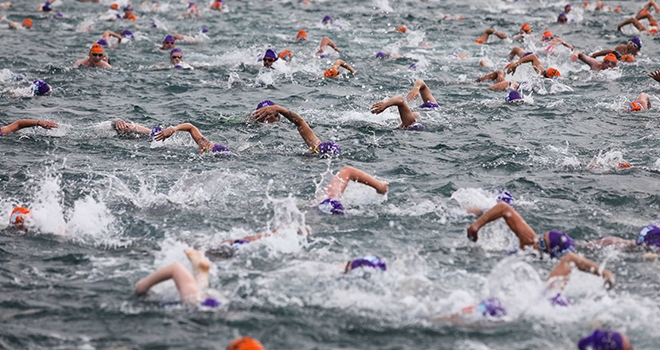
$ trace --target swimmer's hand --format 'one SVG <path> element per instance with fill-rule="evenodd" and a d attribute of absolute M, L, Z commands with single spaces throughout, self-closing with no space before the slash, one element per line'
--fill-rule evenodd
<path fill-rule="evenodd" d="M 611 271 L 604 269 L 602 273 L 602 277 L 606 279 L 605 284 L 606 289 L 611 289 L 615 286 L 616 282 L 616 278 L 614 274 Z"/>
<path fill-rule="evenodd" d="M 277 105 L 272 105 L 274 106 L 269 106 L 263 107 L 255 111 L 252 115 L 253 120 L 259 122 L 263 121 L 272 116 L 276 116 L 279 112 L 281 107 Z"/>
<path fill-rule="evenodd" d="M 478 238 L 478 232 L 479 228 L 473 224 L 474 225 L 470 225 L 467 230 L 468 235 L 468 239 L 469 239 L 473 242 L 477 242 Z"/>
<path fill-rule="evenodd" d="M 419 96 L 419 92 L 420 88 L 418 86 L 414 86 L 412 90 L 406 95 L 406 99 L 407 101 L 411 101 L 416 100 Z"/>
<path fill-rule="evenodd" d="M 176 130 L 172 127 L 169 127 L 159 132 L 155 135 L 155 139 L 158 141 L 163 141 L 168 138 L 174 134 Z"/>
<path fill-rule="evenodd" d="M 60 126 L 58 124 L 52 121 L 46 120 L 40 120 L 37 122 L 37 126 L 39 126 L 45 129 L 59 128 L 58 127 Z"/>
<path fill-rule="evenodd" d="M 145 279 L 142 279 L 135 284 L 135 287 L 134 294 L 140 296 L 138 295 L 142 295 L 147 292 L 149 288 L 148 287 L 146 282 Z"/>
<path fill-rule="evenodd" d="M 389 107 L 389 105 L 384 102 L 379 102 L 374 104 L 373 104 L 370 109 L 372 114 L 379 114 L 381 113 Z"/>
<path fill-rule="evenodd" d="M 657 81 L 660 82 L 660 69 L 655 71 L 654 71 L 648 74 L 648 76 Z"/>
<path fill-rule="evenodd" d="M 514 74 L 519 64 L 518 62 L 514 62 L 514 63 L 509 64 L 506 69 L 507 69 L 507 73 L 512 74 Z"/>
<path fill-rule="evenodd" d="M 385 194 L 388 192 L 389 184 L 388 182 L 382 182 L 373 188 L 377 189 L 376 190 L 378 194 Z"/>

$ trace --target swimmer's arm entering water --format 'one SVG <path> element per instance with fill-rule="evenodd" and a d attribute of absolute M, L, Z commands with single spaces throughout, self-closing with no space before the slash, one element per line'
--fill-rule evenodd
<path fill-rule="evenodd" d="M 517 236 L 520 242 L 520 248 L 523 249 L 527 246 L 533 247 L 538 240 L 538 237 L 534 231 L 512 207 L 506 203 L 500 202 L 492 208 L 483 213 L 473 224 L 468 227 L 468 238 L 474 242 L 478 241 L 478 231 L 486 224 L 503 217 L 510 228 Z"/>
<path fill-rule="evenodd" d="M 578 59 L 582 61 L 590 66 L 591 70 L 601 70 L 601 64 L 594 58 L 590 57 L 585 54 L 581 52 L 578 52 L 573 55 L 576 55 Z"/>
<path fill-rule="evenodd" d="M 369 186 L 375 189 L 380 194 L 384 194 L 388 192 L 389 183 L 375 179 L 374 177 L 356 168 L 348 166 L 344 166 L 327 184 L 325 190 L 325 196 L 328 198 L 340 199 L 343 194 L 347 186 L 349 181 L 355 181 Z"/>
<path fill-rule="evenodd" d="M 639 22 L 636 18 L 632 17 L 624 21 L 617 26 L 617 30 L 620 31 L 622 27 L 629 24 L 633 24 L 640 32 L 644 32 L 647 31 L 647 28 Z"/>
<path fill-rule="evenodd" d="M 323 37 L 318 51 L 317 51 L 316 55 L 321 55 L 325 50 L 328 46 L 329 46 L 335 50 L 336 52 L 340 52 L 340 50 L 335 44 L 332 40 L 327 37 Z"/>
<path fill-rule="evenodd" d="M 21 129 L 26 128 L 39 126 L 45 129 L 49 129 L 56 128 L 59 126 L 57 123 L 47 120 L 18 120 L 6 126 L 0 128 L 0 135 L 4 135 L 15 132 Z"/>
<path fill-rule="evenodd" d="M 371 114 L 380 114 L 388 108 L 392 106 L 397 106 L 398 110 L 401 120 L 400 128 L 405 128 L 417 122 L 414 113 L 412 112 L 402 96 L 395 96 L 386 101 L 376 103 L 371 106 Z"/>
<path fill-rule="evenodd" d="M 344 68 L 348 70 L 352 74 L 353 74 L 357 71 L 354 68 L 349 65 L 344 61 L 340 59 L 339 59 L 334 62 L 332 67 L 335 68 L 343 67 Z"/>
<path fill-rule="evenodd" d="M 531 54 L 524 57 L 513 63 L 507 68 L 507 72 L 512 74 L 515 73 L 517 67 L 524 63 L 528 63 L 531 62 L 536 72 L 540 74 L 545 71 L 545 69 L 535 54 Z"/>
<path fill-rule="evenodd" d="M 196 142 L 200 150 L 206 149 L 209 145 L 213 146 L 201 133 L 198 128 L 190 123 L 184 123 L 173 127 L 169 127 L 159 132 L 155 136 L 156 141 L 163 141 L 173 135 L 177 131 L 184 131 L 189 132 L 194 141 Z"/>
<path fill-rule="evenodd" d="M 578 268 L 580 271 L 591 273 L 597 276 L 602 276 L 605 280 L 605 285 L 607 289 L 613 288 L 616 282 L 615 275 L 610 271 L 606 269 L 601 269 L 598 264 L 595 263 L 572 252 L 568 252 L 551 271 L 547 279 L 550 283 L 550 288 L 563 289 L 568 281 L 570 274 L 574 268 Z"/>
<path fill-rule="evenodd" d="M 118 34 L 111 31 L 105 31 L 102 37 L 107 40 L 112 36 L 118 39 L 118 43 L 121 43 L 122 37 L 122 36 Z"/>
<path fill-rule="evenodd" d="M 278 113 L 286 118 L 296 126 L 298 131 L 306 144 L 310 149 L 309 153 L 312 153 L 314 149 L 322 143 L 302 117 L 295 113 L 285 108 L 278 105 L 262 107 L 253 113 L 253 118 L 259 120 Z"/>
<path fill-rule="evenodd" d="M 593 58 L 602 57 L 600 56 L 605 56 L 611 53 L 615 53 L 617 51 L 613 50 L 607 49 L 606 50 L 602 50 L 591 54 L 591 57 Z M 617 59 L 619 59 L 618 57 Z"/>

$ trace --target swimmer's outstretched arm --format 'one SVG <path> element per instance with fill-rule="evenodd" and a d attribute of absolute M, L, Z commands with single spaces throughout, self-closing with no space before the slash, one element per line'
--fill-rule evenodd
<path fill-rule="evenodd" d="M 430 89 L 422 79 L 417 79 L 414 84 L 412 90 L 407 94 L 406 99 L 409 101 L 417 99 L 421 95 L 422 99 L 424 103 L 428 102 L 437 103 L 432 94 Z"/>
<path fill-rule="evenodd" d="M 620 31 L 622 27 L 629 24 L 633 24 L 638 30 L 642 32 L 647 31 L 647 28 L 639 22 L 636 18 L 632 17 L 624 21 L 617 26 L 617 30 Z"/>
<path fill-rule="evenodd" d="M 572 252 L 568 252 L 551 271 L 547 279 L 550 283 L 550 287 L 562 290 L 568 281 L 570 274 L 573 268 L 577 268 L 581 271 L 591 273 L 598 276 L 602 276 L 605 280 L 605 285 L 607 289 L 613 288 L 616 282 L 615 275 L 610 271 L 606 269 L 601 269 L 598 264 L 595 263 Z"/>
<path fill-rule="evenodd" d="M 476 82 L 482 82 L 488 80 L 494 80 L 498 82 L 498 83 L 501 82 L 505 81 L 505 77 L 506 75 L 503 70 L 498 70 L 493 72 L 492 72 L 485 75 L 477 79 Z"/>
<path fill-rule="evenodd" d="M 47 120 L 18 120 L 6 126 L 0 128 L 0 134 L 4 135 L 15 132 L 21 129 L 26 128 L 39 126 L 45 129 L 49 129 L 56 128 L 59 126 L 57 123 Z"/>
<path fill-rule="evenodd" d="M 580 60 L 589 65 L 592 70 L 601 70 L 601 64 L 594 58 L 590 57 L 585 54 L 581 52 L 574 53 L 574 55 Z"/>
<path fill-rule="evenodd" d="M 151 130 L 143 126 L 136 124 L 131 123 L 131 124 L 127 123 L 119 118 L 115 118 L 112 122 L 113 127 L 118 134 L 138 134 L 143 135 L 151 133 Z"/>
<path fill-rule="evenodd" d="M 349 65 L 344 61 L 340 59 L 338 59 L 333 63 L 332 68 L 336 68 L 337 69 L 340 67 L 342 67 L 348 70 L 352 74 L 353 74 L 357 71 L 354 68 Z"/>
<path fill-rule="evenodd" d="M 107 40 L 108 40 L 110 36 L 114 37 L 118 39 L 118 43 L 121 43 L 122 37 L 122 36 L 118 34 L 111 31 L 105 31 L 102 37 Z"/>
<path fill-rule="evenodd" d="M 511 60 L 515 57 L 518 57 L 518 59 L 523 58 L 526 52 L 521 48 L 516 46 L 511 51 L 508 56 L 509 60 Z"/>
<path fill-rule="evenodd" d="M 568 43 L 562 39 L 560 38 L 554 38 L 553 41 L 561 44 L 573 51 L 574 50 L 574 46 Z"/>
<path fill-rule="evenodd" d="M 623 239 L 622 238 L 610 236 L 611 237 L 606 237 L 598 240 L 590 241 L 586 242 L 586 246 L 594 248 L 600 248 L 608 246 L 614 246 L 618 248 L 631 247 L 637 245 L 635 241 Z"/>
<path fill-rule="evenodd" d="M 316 55 L 319 55 L 323 53 L 325 49 L 329 46 L 335 50 L 336 52 L 340 52 L 340 50 L 335 44 L 332 40 L 327 37 L 323 37 L 320 44 L 319 50 L 317 51 Z"/>
<path fill-rule="evenodd" d="M 522 64 L 531 62 L 537 73 L 541 74 L 541 73 L 545 71 L 545 69 L 535 54 L 530 54 L 530 55 L 523 57 L 517 61 L 513 63 L 507 68 L 507 72 L 510 73 L 515 73 L 516 68 Z"/>
<path fill-rule="evenodd" d="M 607 49 L 606 50 L 602 50 L 591 54 L 591 57 L 594 58 L 595 58 L 608 55 L 609 53 L 613 53 L 617 52 L 615 50 Z"/>
<path fill-rule="evenodd" d="M 407 104 L 402 96 L 395 96 L 386 101 L 376 103 L 371 106 L 371 114 L 380 114 L 388 108 L 393 106 L 397 107 L 402 122 L 398 127 L 405 128 L 417 122 L 413 113 Z"/>
<path fill-rule="evenodd" d="M 344 166 L 328 183 L 325 189 L 325 195 L 329 198 L 340 199 L 345 190 L 349 181 L 355 181 L 369 186 L 375 189 L 380 194 L 384 194 L 388 192 L 389 183 L 375 179 L 374 177 L 356 168 L 348 166 Z"/>
<path fill-rule="evenodd" d="M 198 128 L 190 123 L 184 123 L 173 127 L 169 127 L 159 132 L 155 136 L 156 141 L 163 141 L 173 135 L 177 131 L 185 131 L 189 132 L 194 141 L 196 142 L 200 149 L 204 149 L 208 147 L 210 143 L 201 133 Z"/>
<path fill-rule="evenodd" d="M 253 118 L 258 120 L 273 115 L 280 114 L 286 118 L 296 126 L 298 131 L 306 144 L 310 149 L 309 153 L 312 153 L 317 146 L 321 144 L 320 140 L 304 120 L 304 119 L 297 114 L 289 110 L 278 105 L 262 107 L 253 113 Z"/>
<path fill-rule="evenodd" d="M 478 239 L 478 231 L 486 224 L 503 217 L 510 228 L 517 236 L 520 242 L 520 248 L 523 249 L 527 246 L 532 247 L 538 241 L 538 237 L 534 231 L 512 207 L 505 203 L 501 202 L 496 205 L 482 214 L 473 224 L 469 226 L 467 230 L 469 239 L 475 243 Z"/>
<path fill-rule="evenodd" d="M 489 28 L 484 31 L 484 32 L 479 39 L 476 40 L 477 43 L 485 43 L 487 42 L 490 35 L 493 34 L 497 36 L 498 38 L 502 39 L 506 39 L 507 37 L 508 36 L 504 33 L 495 31 L 493 28 Z"/>

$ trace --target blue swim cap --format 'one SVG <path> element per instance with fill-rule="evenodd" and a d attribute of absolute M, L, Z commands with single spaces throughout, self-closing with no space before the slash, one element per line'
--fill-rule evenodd
<path fill-rule="evenodd" d="M 155 135 L 163 130 L 164 129 L 160 126 L 156 126 L 151 130 L 150 135 L 151 137 L 155 137 Z"/>
<path fill-rule="evenodd" d="M 221 152 L 230 152 L 229 148 L 226 147 L 220 144 L 214 144 L 213 148 L 211 150 L 212 153 Z"/>
<path fill-rule="evenodd" d="M 341 149 L 338 145 L 333 142 L 324 142 L 320 144 L 313 150 L 317 153 L 323 155 L 329 154 L 330 155 L 336 155 L 340 154 L 341 150 Z"/>
<path fill-rule="evenodd" d="M 650 225 L 643 227 L 639 234 L 636 241 L 637 245 L 642 245 L 660 247 L 660 228 L 654 225 Z"/>
<path fill-rule="evenodd" d="M 328 23 L 332 24 L 333 23 L 333 19 L 328 15 L 327 15 L 322 19 L 322 23 L 324 24 L 328 24 Z"/>
<path fill-rule="evenodd" d="M 376 256 L 366 256 L 359 258 L 355 259 L 348 262 L 346 266 L 345 273 L 358 268 L 363 267 L 376 268 L 386 272 L 386 264 L 380 257 Z"/>
<path fill-rule="evenodd" d="M 120 33 L 122 37 L 127 38 L 133 39 L 134 37 L 133 33 L 129 30 L 125 29 L 120 32 Z"/>
<path fill-rule="evenodd" d="M 44 95 L 49 92 L 51 88 L 45 81 L 41 80 L 34 80 L 33 83 L 33 90 L 35 95 L 39 95 L 40 96 Z"/>
<path fill-rule="evenodd" d="M 47 3 L 46 1 L 42 7 L 42 11 L 47 12 L 51 11 L 53 9 L 51 3 L 47 1 Z"/>
<path fill-rule="evenodd" d="M 419 108 L 429 108 L 427 109 L 439 108 L 439 105 L 436 103 L 429 101 L 426 102 L 419 106 Z"/>
<path fill-rule="evenodd" d="M 178 64 L 174 66 L 175 69 L 182 70 L 184 67 L 182 65 Z"/>
<path fill-rule="evenodd" d="M 132 11 L 133 9 L 131 4 L 127 4 L 123 9 L 125 11 Z"/>
<path fill-rule="evenodd" d="M 169 42 L 173 42 L 175 43 L 176 41 L 173 36 L 168 34 L 165 38 L 164 37 L 163 43 Z"/>
<path fill-rule="evenodd" d="M 502 305 L 500 300 L 494 296 L 493 298 L 489 298 L 480 302 L 480 303 L 477 307 L 477 311 L 481 313 L 484 316 L 489 316 L 497 318 L 502 317 L 507 315 L 506 311 Z"/>
<path fill-rule="evenodd" d="M 498 190 L 496 193 L 496 200 L 499 204 L 499 202 L 503 202 L 509 204 L 509 205 L 513 205 L 514 199 L 513 197 L 508 191 L 504 190 Z"/>
<path fill-rule="evenodd" d="M 263 100 L 258 104 L 256 109 L 258 110 L 259 109 L 268 106 L 272 106 L 276 104 L 270 100 Z"/>
<path fill-rule="evenodd" d="M 413 131 L 421 131 L 425 130 L 425 128 L 424 124 L 417 122 L 407 127 L 406 130 Z"/>
<path fill-rule="evenodd" d="M 596 350 L 623 350 L 623 338 L 621 334 L 617 332 L 613 331 L 603 330 L 595 330 L 594 332 L 587 336 L 583 338 L 579 341 L 578 346 L 580 350 L 585 350 L 589 349 Z"/>
<path fill-rule="evenodd" d="M 60 12 L 59 12 L 53 16 L 55 17 L 53 18 L 63 18 L 64 16 L 64 14 Z"/>
<path fill-rule="evenodd" d="M 506 98 L 505 97 L 506 102 L 510 103 L 515 102 L 522 102 L 522 97 L 518 91 L 516 90 L 511 90 L 508 94 Z"/>
<path fill-rule="evenodd" d="M 267 49 L 265 53 L 263 58 L 270 58 L 276 60 L 278 59 L 278 55 L 277 54 L 274 50 L 269 48 L 270 49 Z"/>
<path fill-rule="evenodd" d="M 200 303 L 201 306 L 210 307 L 214 308 L 220 306 L 222 303 L 216 299 L 211 297 L 209 297 Z"/>
<path fill-rule="evenodd" d="M 238 239 L 234 241 L 233 241 L 231 246 L 236 250 L 242 245 L 250 243 L 250 242 L 251 241 L 242 239 Z"/>
<path fill-rule="evenodd" d="M 318 208 L 321 212 L 329 214 L 338 215 L 345 215 L 345 211 L 343 206 L 340 201 L 336 199 L 328 198 L 321 202 L 318 206 Z"/>
<path fill-rule="evenodd" d="M 107 40 L 102 38 L 103 39 L 98 40 L 96 43 L 102 46 L 108 46 L 108 44 Z"/>

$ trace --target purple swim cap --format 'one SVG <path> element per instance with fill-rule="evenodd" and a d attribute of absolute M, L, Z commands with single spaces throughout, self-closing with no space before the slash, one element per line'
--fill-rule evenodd
<path fill-rule="evenodd" d="M 270 100 L 263 100 L 258 104 L 256 109 L 258 110 L 259 109 L 268 106 L 272 106 L 276 104 Z"/>
<path fill-rule="evenodd" d="M 383 52 L 378 52 L 375 54 L 375 58 L 379 58 L 381 59 L 388 58 L 391 56 L 387 53 Z"/>
<path fill-rule="evenodd" d="M 216 299 L 214 298 L 208 297 L 210 298 L 207 298 L 203 301 L 202 301 L 200 305 L 202 306 L 215 308 L 216 307 L 220 306 L 222 303 Z"/>
<path fill-rule="evenodd" d="M 573 7 L 572 6 L 571 4 L 567 4 L 565 7 L 565 10 Z"/>
<path fill-rule="evenodd" d="M 552 306 L 560 306 L 565 307 L 569 305 L 570 301 L 564 296 L 560 293 L 558 293 L 553 297 L 548 299 L 548 300 Z"/>
<path fill-rule="evenodd" d="M 59 12 L 53 16 L 56 18 L 63 18 L 64 16 L 64 14 L 60 12 Z"/>
<path fill-rule="evenodd" d="M 380 257 L 376 256 L 367 256 L 359 258 L 349 261 L 347 264 L 345 272 L 348 272 L 355 269 L 364 267 L 376 268 L 386 272 L 386 264 Z"/>
<path fill-rule="evenodd" d="M 156 22 L 152 22 L 150 26 L 152 27 L 150 28 L 157 28 L 158 26 Z"/>
<path fill-rule="evenodd" d="M 416 63 L 412 63 L 409 67 L 408 69 L 413 71 L 417 70 L 417 65 Z"/>
<path fill-rule="evenodd" d="M 642 42 L 640 38 L 638 37 L 634 37 L 629 41 L 637 45 L 640 50 L 642 47 Z"/>
<path fill-rule="evenodd" d="M 278 55 L 277 54 L 274 50 L 269 48 L 270 49 L 267 49 L 265 53 L 263 58 L 270 58 L 276 60 L 278 59 Z"/>
<path fill-rule="evenodd" d="M 164 38 L 163 43 L 169 42 L 173 42 L 175 43 L 176 41 L 172 35 L 168 35 Z"/>
<path fill-rule="evenodd" d="M 424 124 L 420 123 L 414 123 L 406 128 L 407 130 L 412 131 L 421 131 L 425 130 L 425 128 Z"/>
<path fill-rule="evenodd" d="M 433 102 L 428 101 L 419 106 L 419 108 L 428 108 L 430 109 L 439 108 L 439 106 L 438 104 Z"/>
<path fill-rule="evenodd" d="M 333 142 L 324 142 L 320 144 L 315 148 L 315 152 L 322 155 L 328 154 L 333 155 L 337 155 L 341 153 L 341 149 L 338 145 Z"/>
<path fill-rule="evenodd" d="M 340 201 L 336 199 L 328 198 L 321 202 L 318 206 L 318 208 L 321 212 L 329 214 L 338 215 L 345 215 L 345 211 L 343 206 Z"/>
<path fill-rule="evenodd" d="M 133 9 L 131 4 L 127 4 L 123 9 L 125 11 L 132 11 Z"/>
<path fill-rule="evenodd" d="M 150 135 L 151 137 L 155 137 L 155 135 L 163 130 L 164 129 L 160 126 L 156 126 L 151 130 Z"/>
<path fill-rule="evenodd" d="M 623 337 L 619 332 L 603 330 L 595 330 L 594 332 L 587 336 L 583 338 L 579 341 L 578 346 L 580 350 L 585 350 L 589 349 L 594 350 L 623 350 Z"/>
<path fill-rule="evenodd" d="M 52 10 L 52 6 L 50 2 L 46 1 L 42 7 L 42 11 L 47 12 L 51 11 Z"/>
<path fill-rule="evenodd" d="M 107 40 L 102 38 L 103 39 L 98 40 L 96 43 L 102 46 L 108 46 L 108 44 Z"/>
<path fill-rule="evenodd" d="M 524 57 L 534 54 L 534 52 L 527 52 L 522 56 Z"/>
<path fill-rule="evenodd" d="M 209 29 L 205 27 L 201 27 L 200 29 L 200 33 L 205 33 L 209 32 Z"/>
<path fill-rule="evenodd" d="M 569 252 L 574 252 L 574 241 L 570 236 L 565 233 L 555 230 L 551 230 L 548 234 L 549 245 L 548 249 L 544 249 L 554 258 L 560 258 L 564 255 Z M 541 241 L 544 242 L 543 238 Z"/>
<path fill-rule="evenodd" d="M 509 92 L 506 98 L 505 97 L 506 102 L 513 102 L 520 101 L 522 100 L 522 96 L 520 94 L 517 90 L 513 90 Z"/>
<path fill-rule="evenodd" d="M 189 2 L 188 4 L 188 8 L 190 8 L 194 6 L 195 6 L 197 5 L 193 2 Z"/>
<path fill-rule="evenodd" d="M 637 245 L 642 245 L 660 247 L 660 228 L 654 225 L 648 225 L 643 228 L 639 233 L 636 241 Z"/>
<path fill-rule="evenodd" d="M 509 204 L 509 205 L 513 205 L 514 199 L 513 197 L 508 191 L 504 190 L 498 190 L 496 193 L 496 200 L 499 204 L 499 202 L 503 202 Z"/>
<path fill-rule="evenodd" d="M 211 150 L 212 153 L 223 152 L 230 152 L 229 148 L 226 147 L 220 144 L 214 144 L 213 148 Z"/>
<path fill-rule="evenodd" d="M 325 24 L 329 24 L 327 23 L 331 24 L 333 23 L 333 19 L 328 15 L 327 15 L 322 19 L 322 23 Z"/>
<path fill-rule="evenodd" d="M 175 53 L 181 53 L 183 56 L 182 50 L 177 48 L 174 49 L 170 51 L 170 56 L 171 56 Z"/>
<path fill-rule="evenodd" d="M 489 298 L 480 302 L 480 303 L 477 307 L 477 311 L 481 313 L 484 316 L 489 316 L 499 318 L 507 315 L 507 313 L 503 306 L 502 307 L 501 302 L 498 298 L 492 297 L 494 298 Z"/>
<path fill-rule="evenodd" d="M 563 18 L 563 19 L 567 20 L 567 17 L 565 13 L 560 13 L 558 16 L 558 21 Z"/>
<path fill-rule="evenodd" d="M 237 250 L 240 246 L 245 244 L 249 244 L 251 242 L 248 240 L 242 239 L 238 239 L 233 241 L 231 247 Z"/>
<path fill-rule="evenodd" d="M 125 29 L 121 31 L 120 34 L 122 37 L 127 38 L 133 39 L 134 37 L 133 33 L 129 30 Z"/>
<path fill-rule="evenodd" d="M 33 90 L 35 95 L 40 95 L 38 96 L 44 95 L 49 92 L 51 88 L 45 81 L 41 80 L 34 80 L 33 83 Z"/>

